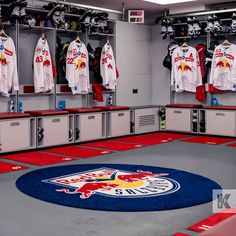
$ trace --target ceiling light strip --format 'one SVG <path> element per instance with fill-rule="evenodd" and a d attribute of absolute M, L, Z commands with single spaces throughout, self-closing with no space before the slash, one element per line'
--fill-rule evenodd
<path fill-rule="evenodd" d="M 199 16 L 215 14 L 222 13 L 232 12 L 236 12 L 236 8 L 233 8 L 231 9 L 218 10 L 212 11 L 196 12 L 194 12 L 186 14 L 178 14 L 168 15 L 168 17 L 180 17 L 195 16 Z"/>
<path fill-rule="evenodd" d="M 51 2 L 61 4 L 68 5 L 76 7 L 87 8 L 96 10 L 109 12 L 119 14 L 123 14 L 123 12 L 122 11 L 118 11 L 110 9 L 97 7 L 88 5 L 80 4 L 69 2 L 54 0 L 41 0 L 44 2 Z"/>

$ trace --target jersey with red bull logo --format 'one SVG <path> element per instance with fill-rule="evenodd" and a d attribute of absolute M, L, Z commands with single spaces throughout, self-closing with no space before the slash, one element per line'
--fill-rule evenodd
<path fill-rule="evenodd" d="M 71 89 L 73 94 L 87 94 L 89 91 L 90 84 L 89 79 L 89 70 L 88 53 L 87 49 L 84 43 L 79 43 L 74 40 L 70 44 L 68 48 L 66 62 L 66 79 L 68 80 L 69 86 Z"/>
<path fill-rule="evenodd" d="M 213 56 L 212 65 L 209 84 L 211 84 L 218 89 L 223 90 L 229 90 L 236 91 L 236 57 L 235 59 L 236 53 L 236 45 L 233 44 L 226 46 L 222 45 L 217 46 L 215 49 Z"/>
<path fill-rule="evenodd" d="M 53 66 L 49 47 L 48 43 L 46 39 L 40 38 L 36 46 L 34 57 L 34 85 L 35 93 L 46 92 L 51 91 L 54 86 L 53 73 Z"/>
<path fill-rule="evenodd" d="M 100 67 L 101 75 L 103 79 L 103 86 L 107 88 L 107 89 L 111 89 L 114 90 L 117 84 L 117 77 L 115 60 L 112 47 L 111 46 L 109 43 L 106 43 L 103 48 L 102 51 L 101 56 Z"/>
<path fill-rule="evenodd" d="M 17 59 L 14 41 L 9 37 L 6 38 L 0 37 L 0 93 L 4 96 L 9 97 L 9 91 L 13 89 L 14 90 L 19 90 L 19 84 L 17 68 Z"/>
<path fill-rule="evenodd" d="M 186 47 L 179 47 L 175 49 L 172 55 L 172 62 L 171 81 L 171 85 L 175 86 L 175 91 L 178 92 L 187 91 L 192 92 L 196 92 L 196 88 L 201 85 L 202 85 L 202 79 L 200 66 L 198 53 L 197 52 L 195 48 L 188 46 Z"/>

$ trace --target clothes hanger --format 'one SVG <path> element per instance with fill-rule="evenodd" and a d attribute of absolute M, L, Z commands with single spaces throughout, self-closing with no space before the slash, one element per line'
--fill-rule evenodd
<path fill-rule="evenodd" d="M 186 40 L 185 38 L 181 46 L 182 47 L 188 47 L 188 45 L 186 41 Z"/>
<path fill-rule="evenodd" d="M 231 44 L 229 41 L 227 36 L 225 36 L 225 38 L 222 44 L 224 46 L 230 46 Z"/>
<path fill-rule="evenodd" d="M 0 37 L 2 35 L 6 37 L 6 38 L 10 37 L 5 33 L 3 25 L 0 25 Z"/>
<path fill-rule="evenodd" d="M 79 36 L 80 35 L 77 35 L 76 40 L 76 42 L 81 44 L 82 42 Z"/>

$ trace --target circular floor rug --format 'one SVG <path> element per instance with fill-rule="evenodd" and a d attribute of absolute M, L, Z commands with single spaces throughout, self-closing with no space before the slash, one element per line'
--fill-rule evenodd
<path fill-rule="evenodd" d="M 193 206 L 212 201 L 212 189 L 222 189 L 217 183 L 205 177 L 184 171 L 159 167 L 135 165 L 105 164 L 84 164 L 82 165 L 71 165 L 46 168 L 33 171 L 21 176 L 16 183 L 17 188 L 24 193 L 32 197 L 52 203 L 68 206 L 88 209 L 112 211 L 151 211 L 175 209 Z"/>

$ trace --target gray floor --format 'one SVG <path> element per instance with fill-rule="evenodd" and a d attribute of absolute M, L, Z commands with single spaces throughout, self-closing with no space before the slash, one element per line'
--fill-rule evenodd
<path fill-rule="evenodd" d="M 0 175 L 0 236 L 66 236 L 72 236 L 76 235 L 83 236 L 144 236 L 169 236 L 173 233 L 178 231 L 185 232 L 195 235 L 195 233 L 183 230 L 188 226 L 212 214 L 212 204 L 210 203 L 188 208 L 174 210 L 155 212 L 142 212 L 128 213 L 85 210 L 52 204 L 32 198 L 18 191 L 15 186 L 15 182 L 18 177 L 25 173 L 40 168 L 32 166 L 27 170 L 14 172 Z M 106 163 L 137 164 L 159 166 L 179 169 L 188 171 L 208 177 L 216 181 L 224 188 L 236 189 L 236 148 L 227 147 L 222 145 L 217 146 L 188 143 L 174 141 L 174 142 L 123 152 L 117 152 L 113 154 L 89 159 L 81 159 L 77 161 L 68 163 Z"/>

